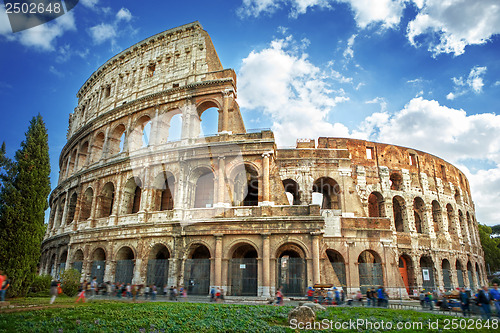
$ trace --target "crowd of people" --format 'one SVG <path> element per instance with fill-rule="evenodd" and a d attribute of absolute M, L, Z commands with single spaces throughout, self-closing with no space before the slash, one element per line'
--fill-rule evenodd
<path fill-rule="evenodd" d="M 159 294 L 168 299 L 177 301 L 179 297 L 186 298 L 187 296 L 187 291 L 182 285 L 181 287 L 164 285 L 163 288 L 158 287 L 154 284 L 146 285 L 142 285 L 118 282 L 110 282 L 110 281 L 100 284 L 97 281 L 96 276 L 89 282 L 85 279 L 80 286 L 77 300 L 75 302 L 84 301 L 87 299 L 93 299 L 95 296 L 100 295 L 110 297 L 115 297 L 119 299 L 125 298 L 135 301 L 142 297 L 146 300 L 156 300 L 158 295 Z"/>
<path fill-rule="evenodd" d="M 442 310 L 460 309 L 465 317 L 471 316 L 472 313 L 481 315 L 483 319 L 491 319 L 492 315 L 492 308 L 493 308 L 497 317 L 500 317 L 500 290 L 497 283 L 494 283 L 492 288 L 485 286 L 475 292 L 474 294 L 472 290 L 467 290 L 464 288 L 457 288 L 454 290 L 446 292 L 439 291 L 427 292 L 423 290 L 420 291 L 419 298 L 422 309 L 427 309 L 432 310 L 437 307 Z"/>
<path fill-rule="evenodd" d="M 351 293 L 347 299 L 343 289 L 334 287 L 332 288 L 318 288 L 308 287 L 307 294 L 306 294 L 308 301 L 314 302 L 325 305 L 339 305 L 346 304 L 350 306 L 353 305 L 358 305 L 365 306 L 364 302 L 366 299 L 366 306 L 372 306 L 387 307 L 388 303 L 388 296 L 383 287 L 367 289 L 366 293 L 364 294 L 359 290 L 356 292 Z"/>

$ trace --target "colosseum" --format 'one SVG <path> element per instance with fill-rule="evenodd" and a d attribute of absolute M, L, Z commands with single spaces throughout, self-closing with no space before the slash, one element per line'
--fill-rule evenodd
<path fill-rule="evenodd" d="M 277 148 L 272 130 L 246 130 L 237 102 L 236 75 L 234 70 L 223 68 L 209 36 L 197 21 L 157 34 L 132 46 L 110 59 L 95 71 L 77 93 L 78 105 L 70 116 L 67 140 L 59 159 L 59 180 L 49 199 L 51 212 L 42 248 L 40 272 L 56 276 L 67 266 L 82 272 L 82 280 L 96 276 L 98 281 L 186 286 L 189 294 L 207 294 L 212 286 L 223 288 L 228 295 L 270 297 L 281 286 L 286 296 L 304 295 L 307 287 L 317 283 L 328 283 L 350 292 L 383 285 L 392 297 L 407 297 L 422 288 L 447 290 L 461 286 L 475 288 L 486 281 L 484 258 L 478 235 L 477 221 L 468 181 L 459 169 L 440 158 L 411 148 L 347 138 L 321 137 L 316 140 L 298 140 L 294 148 Z M 202 133 L 203 125 L 212 122 L 217 125 L 216 134 Z"/>

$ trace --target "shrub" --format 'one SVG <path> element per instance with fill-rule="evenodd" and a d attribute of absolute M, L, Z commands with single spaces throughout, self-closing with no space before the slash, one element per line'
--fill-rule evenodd
<path fill-rule="evenodd" d="M 36 275 L 30 288 L 30 293 L 33 293 L 48 292 L 50 288 L 50 286 L 52 279 L 51 275 L 46 274 L 42 275 Z"/>
<path fill-rule="evenodd" d="M 81 275 L 79 271 L 75 269 L 68 269 L 63 271 L 61 275 L 61 287 L 63 291 L 67 296 L 71 297 L 75 296 L 78 292 L 78 291 L 80 285 L 80 281 Z"/>

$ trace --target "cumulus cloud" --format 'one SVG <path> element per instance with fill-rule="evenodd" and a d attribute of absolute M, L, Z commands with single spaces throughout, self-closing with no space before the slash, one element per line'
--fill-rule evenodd
<path fill-rule="evenodd" d="M 132 19 L 132 15 L 130 11 L 126 8 L 123 8 L 123 7 L 117 12 L 116 17 L 118 21 L 124 20 L 124 21 L 128 22 Z"/>
<path fill-rule="evenodd" d="M 338 0 L 336 1 L 349 4 L 354 14 L 357 25 L 361 28 L 365 28 L 372 24 L 381 23 L 384 28 L 390 28 L 398 25 L 406 5 L 407 0 Z"/>
<path fill-rule="evenodd" d="M 414 2 L 417 6 L 418 12 L 414 20 L 409 23 L 407 29 L 407 35 L 410 42 L 415 46 L 426 45 L 428 49 L 435 56 L 442 53 L 451 53 L 457 56 L 465 52 L 465 47 L 469 45 L 478 45 L 486 43 L 493 35 L 500 33 L 500 7 L 497 0 L 483 0 L 479 1 L 459 0 L 453 1 L 431 0 L 425 0 L 415 1 Z M 417 40 L 421 38 L 425 39 L 421 43 Z"/>
<path fill-rule="evenodd" d="M 99 1 L 100 0 L 80 0 L 79 3 L 80 3 L 86 7 L 89 8 L 95 8 Z"/>
<path fill-rule="evenodd" d="M 329 8 L 329 0 L 243 0 L 242 5 L 238 10 L 238 14 L 243 17 L 248 16 L 254 16 L 256 17 L 263 13 L 272 14 L 278 9 L 284 6 L 290 6 L 289 16 L 296 18 L 300 14 L 305 14 L 310 7 L 314 7 Z"/>
<path fill-rule="evenodd" d="M 126 8 L 123 7 L 116 13 L 114 22 L 101 23 L 92 27 L 88 29 L 88 31 L 93 40 L 94 44 L 99 44 L 103 43 L 107 41 L 111 41 L 112 45 L 116 44 L 115 38 L 118 36 L 120 31 L 122 31 L 123 22 L 130 22 L 133 17 L 130 11 Z"/>
<path fill-rule="evenodd" d="M 299 132 L 302 137 L 314 138 L 320 135 L 327 136 L 341 136 L 348 135 L 348 128 L 341 124 L 328 123 L 327 118 L 335 105 L 348 99 L 342 90 L 332 91 L 324 73 L 307 59 L 307 55 L 300 47 L 296 47 L 296 43 L 291 36 L 285 38 L 272 41 L 268 48 L 258 51 L 252 51 L 243 61 L 239 74 L 238 101 L 241 107 L 252 110 L 260 110 L 272 119 L 272 127 L 279 145 L 294 145 Z"/>
<path fill-rule="evenodd" d="M 471 91 L 477 94 L 481 93 L 484 85 L 483 78 L 487 70 L 487 67 L 483 67 L 475 66 L 471 70 L 467 78 L 461 77 L 453 77 L 452 80 L 454 84 L 454 92 L 450 92 L 446 97 L 450 100 L 452 100 L 467 93 Z"/>
<path fill-rule="evenodd" d="M 89 32 L 95 44 L 100 44 L 108 40 L 111 40 L 115 38 L 117 34 L 115 29 L 113 25 L 109 24 L 101 23 L 101 24 L 94 26 L 89 29 Z"/>
<path fill-rule="evenodd" d="M 56 50 L 56 43 L 57 39 L 63 36 L 66 32 L 76 30 L 75 19 L 74 20 L 73 10 L 65 14 L 50 22 L 43 24 L 34 27 L 14 34 L 12 31 L 8 17 L 5 11 L 3 3 L 0 7 L 0 36 L 2 36 L 8 41 L 16 41 L 27 47 L 35 49 L 39 51 L 52 51 Z"/>
<path fill-rule="evenodd" d="M 349 60 L 353 58 L 354 56 L 354 52 L 353 48 L 355 39 L 357 36 L 356 34 L 353 34 L 348 40 L 346 49 L 345 49 L 343 53 L 343 57 L 347 60 Z"/>

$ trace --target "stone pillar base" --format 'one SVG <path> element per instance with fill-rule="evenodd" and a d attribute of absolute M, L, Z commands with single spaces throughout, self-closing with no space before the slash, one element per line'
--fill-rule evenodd
<path fill-rule="evenodd" d="M 259 286 L 258 289 L 258 295 L 262 297 L 273 297 L 273 295 L 271 295 L 270 287 L 268 286 Z"/>

